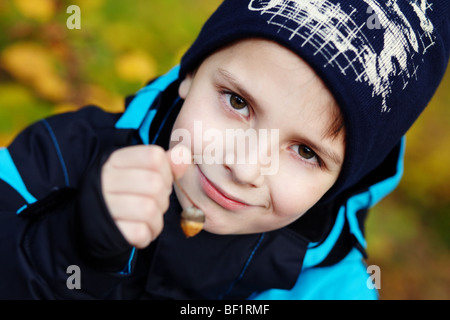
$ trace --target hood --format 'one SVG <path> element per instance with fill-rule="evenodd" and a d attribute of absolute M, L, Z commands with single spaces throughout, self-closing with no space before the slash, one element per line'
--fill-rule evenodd
<path fill-rule="evenodd" d="M 450 48 L 450 5 L 448 0 L 393 0 L 389 1 L 367 0 L 359 1 L 339 0 L 225 0 L 205 24 L 197 39 L 182 58 L 180 74 L 181 78 L 194 69 L 209 55 L 228 44 L 244 38 L 259 37 L 275 41 L 295 52 L 309 64 L 323 80 L 336 99 L 344 117 L 346 133 L 346 156 L 341 173 L 336 183 L 320 201 L 326 202 L 345 192 L 364 179 L 384 161 L 426 106 L 437 88 L 447 66 Z"/>

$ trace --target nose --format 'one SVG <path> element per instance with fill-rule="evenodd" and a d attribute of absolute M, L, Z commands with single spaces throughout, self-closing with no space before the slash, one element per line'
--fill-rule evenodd
<path fill-rule="evenodd" d="M 250 164 L 246 163 L 243 164 L 239 163 L 231 163 L 229 164 L 225 163 L 224 166 L 230 174 L 233 181 L 239 184 L 244 185 L 248 185 L 252 187 L 261 187 L 264 181 L 264 177 L 261 173 L 261 169 L 258 163 L 254 164 Z"/>
<path fill-rule="evenodd" d="M 269 137 L 264 129 L 263 135 L 259 135 L 255 130 L 247 129 L 246 131 L 237 129 L 230 138 L 229 133 L 227 133 L 227 138 L 224 150 L 224 166 L 229 172 L 233 181 L 242 185 L 249 185 L 253 187 L 258 187 L 262 186 L 265 180 L 264 176 L 268 173 L 266 166 L 268 161 L 271 162 L 272 154 L 276 154 L 278 149 L 278 132 L 271 133 Z M 279 162 L 275 161 L 277 165 Z"/>

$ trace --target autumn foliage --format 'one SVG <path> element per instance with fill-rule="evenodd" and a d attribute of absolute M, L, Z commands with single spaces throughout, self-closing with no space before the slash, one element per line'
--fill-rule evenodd
<path fill-rule="evenodd" d="M 0 5 L 0 146 L 6 146 L 20 130 L 37 120 L 55 113 L 72 111 L 89 104 L 95 104 L 110 112 L 122 112 L 124 97 L 134 93 L 149 80 L 178 63 L 181 56 L 196 36 L 207 17 L 219 4 L 220 0 L 135 0 L 131 1 L 113 0 L 78 0 L 74 1 L 52 0 L 1 0 Z M 404 177 L 399 188 L 371 212 L 366 229 L 368 243 L 369 263 L 381 266 L 381 299 L 450 299 L 450 72 L 448 72 L 429 106 L 408 134 Z M 74 4 L 81 8 L 81 29 L 70 29 L 65 25 L 69 15 L 65 8 Z"/>

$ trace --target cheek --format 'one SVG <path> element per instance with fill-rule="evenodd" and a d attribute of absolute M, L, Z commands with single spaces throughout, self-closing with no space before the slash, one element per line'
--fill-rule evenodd
<path fill-rule="evenodd" d="M 194 128 L 195 121 L 202 121 L 198 117 L 198 112 L 193 110 L 192 105 L 186 101 L 183 105 L 180 111 L 172 128 L 170 143 L 170 148 L 172 148 L 176 145 L 180 143 L 187 147 L 191 150 L 193 150 Z"/>
<path fill-rule="evenodd" d="M 272 194 L 273 214 L 278 218 L 284 220 L 294 220 L 302 215 L 313 206 L 316 201 L 315 200 L 314 192 L 311 192 L 311 189 L 297 188 L 293 189 L 286 186 L 285 187 Z"/>
<path fill-rule="evenodd" d="M 320 200 L 320 199 L 332 185 L 333 183 L 330 179 L 324 178 L 308 172 L 309 173 L 300 174 L 294 177 L 291 175 L 278 180 L 277 184 L 271 186 L 271 193 L 273 208 L 273 213 L 276 218 L 290 222 L 294 221 L 305 213 Z"/>
<path fill-rule="evenodd" d="M 198 97 L 198 95 L 192 94 L 185 101 L 172 128 L 170 148 L 172 148 L 179 143 L 181 143 L 190 149 L 193 153 L 200 154 L 202 153 L 204 148 L 212 142 L 204 139 L 210 139 L 207 133 L 216 132 L 224 132 L 227 127 L 228 129 L 228 122 L 224 119 L 223 115 L 219 112 L 218 103 L 211 94 Z M 220 137 L 225 137 L 224 133 Z"/>
<path fill-rule="evenodd" d="M 169 149 L 173 149 L 175 146 L 179 144 L 185 146 L 192 154 L 191 132 L 184 126 L 179 126 L 175 125 L 172 129 L 171 136 L 169 144 Z M 184 156 L 176 154 L 177 156 L 182 157 L 179 159 L 183 159 Z"/>

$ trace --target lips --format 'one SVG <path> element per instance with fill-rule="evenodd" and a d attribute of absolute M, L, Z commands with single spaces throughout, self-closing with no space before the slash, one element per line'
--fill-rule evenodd
<path fill-rule="evenodd" d="M 249 205 L 238 200 L 228 195 L 217 187 L 204 175 L 200 169 L 199 170 L 200 182 L 201 186 L 208 197 L 210 198 L 219 205 L 228 210 L 234 211 L 250 207 Z"/>

